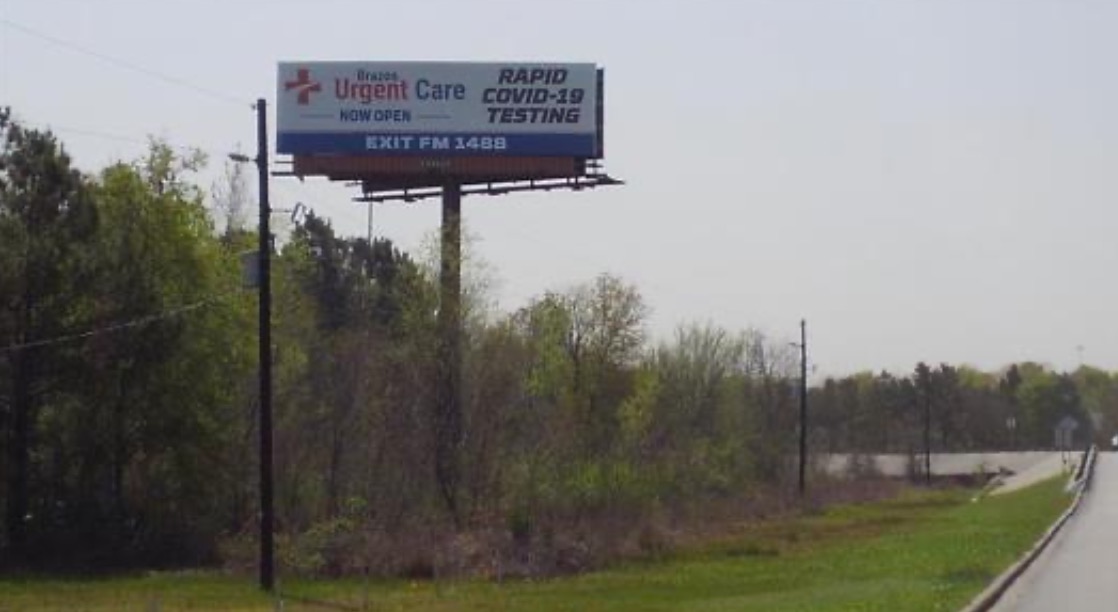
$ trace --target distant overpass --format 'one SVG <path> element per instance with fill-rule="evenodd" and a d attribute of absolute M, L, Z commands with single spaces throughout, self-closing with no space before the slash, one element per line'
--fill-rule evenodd
<path fill-rule="evenodd" d="M 1081 457 L 1081 452 L 1063 453 L 1052 451 L 1028 451 L 1024 452 L 957 453 L 933 453 L 931 457 L 931 469 L 933 476 L 960 476 L 982 474 L 990 475 L 1002 473 L 1021 475 L 1033 472 L 1042 472 L 1048 475 L 1054 475 L 1062 469 L 1070 469 Z M 836 454 L 821 457 L 822 467 L 829 475 L 840 476 L 850 474 L 853 462 L 860 461 L 862 468 L 887 477 L 906 477 L 912 473 L 912 462 L 915 461 L 916 473 L 923 474 L 924 455 L 920 453 L 912 456 L 905 454 L 878 454 L 868 455 Z M 1065 466 L 1064 459 L 1068 459 L 1072 462 Z"/>

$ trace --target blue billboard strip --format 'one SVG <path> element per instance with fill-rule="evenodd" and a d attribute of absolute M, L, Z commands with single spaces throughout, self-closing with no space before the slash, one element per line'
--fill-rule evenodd
<path fill-rule="evenodd" d="M 276 152 L 297 155 L 326 155 L 335 154 L 379 156 L 422 155 L 457 156 L 543 156 L 589 158 L 596 158 L 598 143 L 595 134 L 516 134 L 464 133 L 460 134 L 400 133 L 362 134 L 352 133 L 278 132 Z"/>

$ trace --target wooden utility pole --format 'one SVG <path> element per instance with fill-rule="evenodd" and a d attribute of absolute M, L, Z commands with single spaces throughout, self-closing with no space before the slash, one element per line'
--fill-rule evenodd
<path fill-rule="evenodd" d="M 258 138 L 256 161 L 259 177 L 259 361 L 260 407 L 259 420 L 260 484 L 260 556 L 259 579 L 261 588 L 267 591 L 274 590 L 274 541 L 272 399 L 271 303 L 270 259 L 271 251 L 268 148 L 266 117 L 266 101 L 261 98 L 256 102 Z"/>
<path fill-rule="evenodd" d="M 800 428 L 799 451 L 799 470 L 798 489 L 801 496 L 806 492 L 807 441 L 808 423 L 807 419 L 808 403 L 807 364 L 806 319 L 801 319 L 801 341 L 799 345 L 801 353 L 800 374 Z"/>
<path fill-rule="evenodd" d="M 930 485 L 932 480 L 931 463 L 931 421 L 932 385 L 930 373 L 924 385 L 924 428 L 925 470 L 925 481 L 926 485 Z"/>

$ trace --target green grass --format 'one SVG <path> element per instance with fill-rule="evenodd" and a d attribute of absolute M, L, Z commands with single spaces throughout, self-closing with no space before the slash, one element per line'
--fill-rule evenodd
<path fill-rule="evenodd" d="M 475 581 L 437 583 L 393 581 L 366 585 L 360 580 L 293 582 L 280 586 L 289 596 L 361 606 L 367 600 L 369 610 L 693 611 L 778 610 L 957 610 L 1027 549 L 1069 504 L 1059 478 L 1025 490 L 972 503 L 966 491 L 915 493 L 887 502 L 839 507 L 817 516 L 746 525 L 721 540 L 654 562 L 643 562 L 576 577 L 534 582 L 520 581 L 497 584 Z M 272 605 L 246 582 L 209 575 L 157 575 L 146 577 L 81 582 L 0 580 L 0 610 L 148 610 L 157 598 L 162 610 L 268 610 Z M 289 601 L 286 610 L 315 609 Z"/>
<path fill-rule="evenodd" d="M 20 578 L 0 577 L 0 612 L 46 611 L 173 610 L 201 610 L 260 611 L 273 610 L 271 599 L 255 588 L 249 580 L 223 576 L 208 572 L 176 572 L 96 578 Z"/>

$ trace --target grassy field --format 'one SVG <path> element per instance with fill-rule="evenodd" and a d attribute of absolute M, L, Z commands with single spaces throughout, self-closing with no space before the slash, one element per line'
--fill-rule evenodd
<path fill-rule="evenodd" d="M 577 577 L 535 582 L 516 581 L 499 584 L 471 581 L 436 583 L 339 581 L 281 583 L 285 610 L 339 609 L 312 604 L 306 600 L 328 601 L 356 609 L 381 610 L 683 611 L 780 610 L 957 610 L 1030 546 L 1071 501 L 1063 492 L 1061 478 L 1016 493 L 972 502 L 966 491 L 915 493 L 888 502 L 839 507 L 817 516 L 746 525 L 719 541 L 655 562 L 635 564 Z M 0 578 L 0 610 L 277 610 L 276 603 L 258 593 L 248 581 L 207 574 L 181 573 L 80 581 Z"/>

